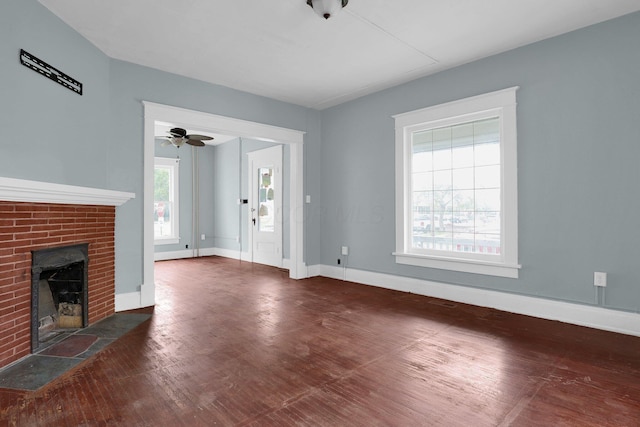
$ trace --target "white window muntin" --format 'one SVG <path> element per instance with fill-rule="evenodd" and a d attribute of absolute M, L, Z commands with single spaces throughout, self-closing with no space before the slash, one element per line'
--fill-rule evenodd
<path fill-rule="evenodd" d="M 515 94 L 517 87 L 439 105 L 394 116 L 396 123 L 396 250 L 395 254 L 397 263 L 508 277 L 518 277 L 517 230 L 517 158 L 516 103 Z M 492 117 L 500 117 L 501 211 L 501 252 L 499 256 L 445 251 L 417 251 L 411 248 L 412 236 L 412 190 L 411 186 L 412 136 L 413 132 L 443 127 L 484 119 Z"/>

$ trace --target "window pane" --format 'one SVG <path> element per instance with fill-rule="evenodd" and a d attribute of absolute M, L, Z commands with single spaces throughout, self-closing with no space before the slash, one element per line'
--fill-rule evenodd
<path fill-rule="evenodd" d="M 433 170 L 446 170 L 451 169 L 452 165 L 452 154 L 450 149 L 441 149 L 433 152 Z"/>
<path fill-rule="evenodd" d="M 419 172 L 432 171 L 433 169 L 432 160 L 433 156 L 431 151 L 427 152 L 420 152 L 413 155 L 412 160 L 412 172 Z"/>
<path fill-rule="evenodd" d="M 171 174 L 169 168 L 163 167 L 155 167 L 154 184 L 154 237 L 156 238 L 171 237 L 172 231 L 170 220 L 170 213 L 171 209 L 169 200 L 170 194 Z"/>
<path fill-rule="evenodd" d="M 474 168 L 465 168 L 461 169 L 454 169 L 452 172 L 453 176 L 452 181 L 452 188 L 455 190 L 465 190 L 474 188 Z"/>
<path fill-rule="evenodd" d="M 500 188 L 500 165 L 489 166 L 479 167 L 475 168 L 475 187 L 480 189 L 491 188 Z"/>
<path fill-rule="evenodd" d="M 474 144 L 491 143 L 495 143 L 499 142 L 500 138 L 500 127 L 499 118 L 495 118 L 487 119 L 474 122 Z"/>
<path fill-rule="evenodd" d="M 175 201 L 177 197 L 175 193 L 177 190 L 176 182 L 177 178 L 178 164 L 175 159 L 155 158 L 154 175 L 154 239 L 160 241 L 167 241 L 170 239 L 177 239 L 178 233 L 178 228 L 176 220 L 177 212 L 177 207 Z"/>
<path fill-rule="evenodd" d="M 476 211 L 491 211 L 500 212 L 500 189 L 483 189 L 481 190 L 476 190 L 475 195 Z"/>
<path fill-rule="evenodd" d="M 500 234 L 480 233 L 475 235 L 476 249 L 478 253 L 494 254 L 497 255 L 501 253 Z"/>
<path fill-rule="evenodd" d="M 492 254 L 500 254 L 500 212 L 501 206 L 500 123 L 499 118 L 492 118 L 416 132 L 412 136 L 412 216 L 411 246 L 415 249 Z"/>
<path fill-rule="evenodd" d="M 453 148 L 472 145 L 474 142 L 474 123 L 466 123 L 463 124 L 452 126 L 452 146 Z"/>
<path fill-rule="evenodd" d="M 473 212 L 475 209 L 475 190 L 459 190 L 453 192 L 453 199 L 452 210 L 460 212 Z"/>
<path fill-rule="evenodd" d="M 433 188 L 436 190 L 447 190 L 451 188 L 452 184 L 452 173 L 450 169 L 449 170 L 437 171 L 433 173 Z"/>
<path fill-rule="evenodd" d="M 452 167 L 457 168 L 472 167 L 474 164 L 474 147 L 472 144 L 471 146 L 457 147 L 452 149 Z"/>
<path fill-rule="evenodd" d="M 475 239 L 473 238 L 475 237 L 473 233 L 466 233 L 454 233 L 453 238 L 453 251 L 458 252 L 474 252 Z"/>
<path fill-rule="evenodd" d="M 424 191 L 422 192 L 414 192 L 412 196 L 413 198 L 413 207 L 412 212 L 417 213 L 425 214 L 431 212 L 433 208 L 433 191 Z"/>
<path fill-rule="evenodd" d="M 432 149 L 431 144 L 433 140 L 433 130 L 428 130 L 426 131 L 413 132 L 412 136 L 413 152 L 415 153 L 423 151 L 431 151 Z"/>
<path fill-rule="evenodd" d="M 469 211 L 454 211 L 452 216 L 453 220 L 452 227 L 452 231 L 454 235 L 462 233 L 473 233 L 475 229 L 474 213 Z"/>
<path fill-rule="evenodd" d="M 436 212 L 443 212 L 446 208 L 452 209 L 453 197 L 453 192 L 450 190 L 446 190 L 442 191 L 433 191 L 434 203 L 434 208 Z"/>
<path fill-rule="evenodd" d="M 433 237 L 430 233 L 422 232 L 418 232 L 414 231 L 412 238 L 412 248 L 417 249 L 433 249 Z"/>
<path fill-rule="evenodd" d="M 275 206 L 274 202 L 275 192 L 278 189 L 274 189 L 273 168 L 259 168 L 258 178 L 259 194 L 258 223 L 258 230 L 262 232 L 275 232 Z"/>
<path fill-rule="evenodd" d="M 475 166 L 494 165 L 500 165 L 500 148 L 499 143 L 486 143 L 484 144 L 476 145 L 474 150 Z"/>
<path fill-rule="evenodd" d="M 424 191 L 433 189 L 433 172 L 423 172 L 421 173 L 414 173 L 412 176 L 412 189 L 415 193 L 415 191 Z"/>
<path fill-rule="evenodd" d="M 452 167 L 451 142 L 451 127 L 433 129 L 433 164 L 434 170 L 440 170 L 449 169 Z"/>

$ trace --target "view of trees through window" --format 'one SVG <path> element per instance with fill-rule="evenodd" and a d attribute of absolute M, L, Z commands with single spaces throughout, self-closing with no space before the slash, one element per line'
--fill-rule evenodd
<path fill-rule="evenodd" d="M 500 121 L 497 117 L 443 127 L 417 131 L 412 134 L 411 192 L 412 196 L 412 218 L 411 245 L 414 250 L 438 250 L 499 255 L 501 250 L 501 205 Z"/>
<path fill-rule="evenodd" d="M 174 228 L 172 213 L 174 209 L 173 202 L 173 171 L 172 166 L 156 164 L 154 172 L 154 239 L 165 239 L 174 237 L 175 227 Z"/>

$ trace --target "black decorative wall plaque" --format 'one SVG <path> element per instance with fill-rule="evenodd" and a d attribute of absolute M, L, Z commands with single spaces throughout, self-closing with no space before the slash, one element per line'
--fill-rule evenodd
<path fill-rule="evenodd" d="M 82 96 L 82 84 L 76 80 L 22 49 L 20 51 L 20 62 L 25 66 L 56 82 Z"/>

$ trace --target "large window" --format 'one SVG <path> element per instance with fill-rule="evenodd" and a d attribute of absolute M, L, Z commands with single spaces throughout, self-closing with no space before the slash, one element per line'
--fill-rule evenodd
<path fill-rule="evenodd" d="M 508 277 L 518 277 L 517 236 L 517 174 L 515 94 L 517 87 L 394 116 L 396 123 L 396 184 L 397 198 L 396 263 Z"/>
<path fill-rule="evenodd" d="M 179 159 L 163 158 L 155 157 L 154 180 L 154 236 L 155 244 L 172 244 L 179 243 L 179 202 L 178 194 L 179 182 Z"/>

